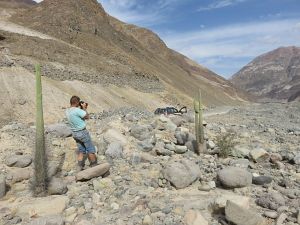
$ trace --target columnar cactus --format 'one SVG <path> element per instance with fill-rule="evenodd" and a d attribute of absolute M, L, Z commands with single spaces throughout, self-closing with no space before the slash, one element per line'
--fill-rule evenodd
<path fill-rule="evenodd" d="M 199 89 L 197 96 L 194 100 L 195 121 L 195 127 L 196 143 L 197 141 L 196 148 L 197 154 L 203 153 L 205 150 L 206 146 L 204 138 L 204 133 L 203 120 L 203 116 L 202 112 L 203 108 L 202 109 L 201 94 L 201 90 Z"/>
<path fill-rule="evenodd" d="M 40 65 L 36 65 L 35 67 L 36 75 L 36 136 L 35 145 L 34 168 L 34 177 L 33 190 L 35 194 L 36 195 L 40 196 L 45 194 L 47 190 L 47 170 L 45 145 L 44 128 L 43 110 L 42 97 L 41 71 Z"/>

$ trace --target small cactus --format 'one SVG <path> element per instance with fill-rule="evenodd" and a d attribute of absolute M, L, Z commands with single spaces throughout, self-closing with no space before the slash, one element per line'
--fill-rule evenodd
<path fill-rule="evenodd" d="M 41 71 L 40 65 L 36 65 L 35 67 L 36 75 L 36 137 L 35 144 L 34 167 L 34 171 L 33 190 L 35 195 L 40 196 L 45 195 L 47 190 L 47 170 L 45 145 L 44 128 L 43 110 L 42 97 Z"/>
<path fill-rule="evenodd" d="M 201 90 L 199 89 L 197 96 L 194 100 L 195 121 L 195 129 L 196 143 L 197 141 L 196 148 L 196 153 L 199 154 L 204 152 L 206 148 L 204 137 L 203 117 L 203 113 L 202 112 L 203 108 L 202 107 L 201 94 Z"/>

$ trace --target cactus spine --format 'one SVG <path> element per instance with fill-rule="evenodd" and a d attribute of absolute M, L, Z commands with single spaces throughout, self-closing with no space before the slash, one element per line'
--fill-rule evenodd
<path fill-rule="evenodd" d="M 47 176 L 46 153 L 45 148 L 44 125 L 43 113 L 42 94 L 41 71 L 40 65 L 36 65 L 35 67 L 36 75 L 36 135 L 35 146 L 34 169 L 34 178 L 33 189 L 34 193 L 38 196 L 45 195 L 47 190 Z"/>
<path fill-rule="evenodd" d="M 195 121 L 195 127 L 196 143 L 197 141 L 196 148 L 196 153 L 199 154 L 204 152 L 206 147 L 205 141 L 204 138 L 203 116 L 203 108 L 201 98 L 201 90 L 199 89 L 196 97 L 194 100 Z"/>

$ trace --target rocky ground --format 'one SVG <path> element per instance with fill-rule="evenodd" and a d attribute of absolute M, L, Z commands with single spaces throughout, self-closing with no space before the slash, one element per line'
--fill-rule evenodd
<path fill-rule="evenodd" d="M 35 128 L 27 124 L 11 123 L 1 128 L 0 163 L 0 224 L 101 224 L 134 225 L 138 224 L 149 225 L 227 225 L 231 224 L 242 225 L 282 224 L 291 225 L 300 224 L 300 104 L 268 104 L 244 106 L 225 111 L 213 109 L 205 114 L 205 136 L 207 147 L 207 152 L 199 156 L 194 153 L 195 134 L 192 111 L 182 116 L 155 116 L 148 112 L 134 108 L 123 108 L 113 111 L 94 114 L 89 123 L 89 129 L 96 146 L 100 165 L 92 170 L 87 166 L 83 172 L 76 173 L 76 146 L 65 123 L 54 124 L 46 126 L 49 186 L 49 196 L 35 199 L 30 192 L 30 181 L 33 173 L 32 164 Z M 220 140 L 230 133 L 235 144 L 227 157 L 220 157 L 220 153 L 224 153 Z"/>

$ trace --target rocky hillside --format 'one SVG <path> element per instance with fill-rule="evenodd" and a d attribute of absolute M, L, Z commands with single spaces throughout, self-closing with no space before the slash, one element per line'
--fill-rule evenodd
<path fill-rule="evenodd" d="M 39 51 L 33 51 L 25 49 L 18 49 L 18 54 L 27 55 L 27 51 L 31 51 L 30 57 L 39 59 L 46 62 L 53 61 L 66 65 L 65 70 L 71 70 L 70 65 L 78 67 L 81 66 L 86 68 L 95 70 L 94 73 L 82 74 L 72 74 L 73 78 L 68 75 L 59 75 L 60 79 L 79 79 L 88 82 L 100 82 L 99 77 L 106 76 L 107 79 L 120 80 L 120 84 L 128 83 L 128 80 L 136 80 L 143 79 L 136 86 L 147 91 L 147 82 L 152 83 L 159 89 L 170 86 L 176 90 L 190 97 L 194 95 L 196 90 L 201 87 L 206 100 L 206 104 L 214 104 L 233 103 L 238 99 L 237 93 L 230 83 L 208 70 L 200 66 L 181 55 L 171 50 L 161 41 L 157 35 L 145 29 L 125 24 L 113 18 L 107 14 L 99 3 L 95 0 L 80 1 L 74 0 L 59 1 L 57 0 L 46 0 L 41 3 L 24 12 L 19 13 L 11 19 L 20 24 L 38 31 L 49 35 L 79 48 L 77 54 L 64 49 L 62 55 L 62 50 L 58 50 L 54 43 L 46 43 L 47 49 L 39 46 L 35 46 L 39 48 L 43 48 Z M 66 59 L 63 54 L 72 55 Z M 28 43 L 31 49 L 33 43 Z M 51 45 L 51 51 L 47 46 Z"/>
<path fill-rule="evenodd" d="M 262 55 L 256 58 L 250 63 L 240 70 L 237 74 L 233 75 L 231 81 L 237 86 L 256 96 L 270 98 L 280 100 L 289 101 L 300 100 L 300 47 L 282 47 Z"/>

